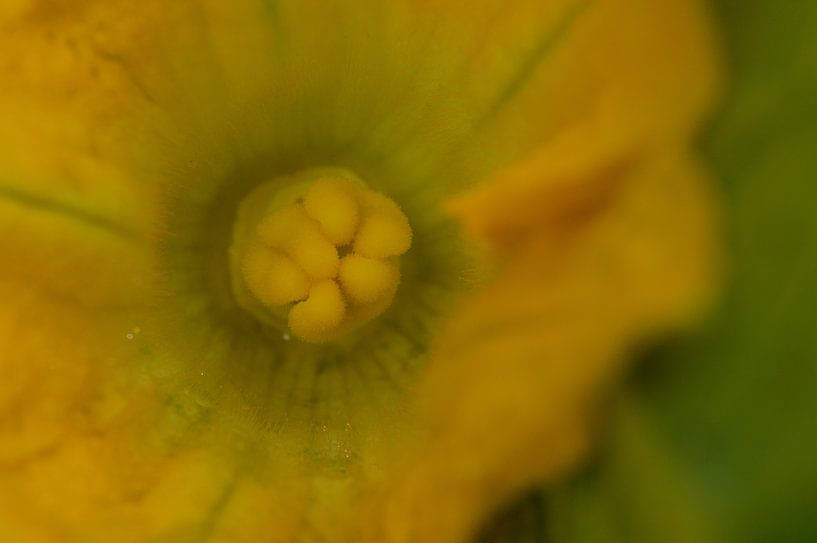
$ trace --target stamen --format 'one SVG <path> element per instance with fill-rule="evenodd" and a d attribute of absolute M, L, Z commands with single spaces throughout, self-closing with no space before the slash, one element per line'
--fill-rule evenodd
<path fill-rule="evenodd" d="M 339 278 L 344 291 L 352 302 L 362 304 L 373 303 L 386 298 L 391 298 L 399 283 L 400 275 L 396 266 L 389 261 L 364 257 L 357 254 L 350 254 L 343 258 L 340 265 Z"/>
<path fill-rule="evenodd" d="M 293 334 L 305 340 L 319 342 L 333 332 L 343 321 L 346 310 L 346 304 L 340 289 L 335 281 L 328 279 L 317 283 L 310 289 L 309 296 L 306 300 L 297 304 L 289 311 L 289 328 Z"/>
<path fill-rule="evenodd" d="M 322 232 L 320 224 L 308 216 L 302 206 L 298 204 L 292 204 L 282 209 L 278 210 L 267 216 L 259 226 L 257 232 L 260 241 L 270 247 L 283 250 L 313 280 L 327 279 L 335 277 L 338 269 L 339 259 L 336 247 L 326 237 Z"/>
<path fill-rule="evenodd" d="M 260 244 L 252 244 L 242 264 L 242 270 L 247 287 L 264 305 L 281 305 L 291 303 L 306 298 L 310 290 L 310 280 L 306 273 L 289 258 L 278 251 L 271 249 Z"/>
<path fill-rule="evenodd" d="M 327 177 L 319 180 L 311 186 L 304 200 L 304 206 L 308 215 L 319 223 L 324 234 L 334 245 L 341 246 L 351 243 L 354 237 L 360 216 L 359 205 L 354 195 L 355 189 L 350 183 L 340 179 Z"/>
<path fill-rule="evenodd" d="M 239 220 L 249 220 L 253 223 L 237 229 L 233 257 L 240 258 L 241 285 L 272 314 L 278 308 L 289 309 L 287 324 L 292 335 L 309 342 L 327 341 L 380 314 L 390 305 L 400 280 L 397 258 L 411 246 L 412 233 L 408 220 L 398 205 L 386 196 L 372 191 L 347 172 L 337 173 L 320 171 L 309 177 L 310 182 L 294 189 L 289 187 L 285 201 L 277 201 L 273 187 L 263 186 L 249 197 L 248 211 L 240 213 Z"/>
<path fill-rule="evenodd" d="M 354 242 L 354 249 L 356 253 L 373 258 L 386 258 L 403 254 L 410 248 L 412 236 L 412 231 L 407 219 L 400 209 L 393 201 L 382 195 L 375 193 L 367 193 L 364 199 L 364 214 Z"/>

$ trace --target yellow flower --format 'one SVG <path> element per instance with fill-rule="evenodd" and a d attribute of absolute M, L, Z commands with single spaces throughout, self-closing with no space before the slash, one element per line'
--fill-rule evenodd
<path fill-rule="evenodd" d="M 0 537 L 5 541 L 468 541 L 498 508 L 526 489 L 564 473 L 587 450 L 589 417 L 637 342 L 694 318 L 717 281 L 718 245 L 711 187 L 691 144 L 718 88 L 715 44 L 704 8 L 696 0 L 419 1 L 117 1 L 21 0 L 0 7 L 0 398 Z"/>

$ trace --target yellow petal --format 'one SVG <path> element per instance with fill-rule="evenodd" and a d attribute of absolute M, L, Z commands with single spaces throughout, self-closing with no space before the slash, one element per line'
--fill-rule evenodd
<path fill-rule="evenodd" d="M 493 147 L 501 146 L 501 138 L 511 139 L 504 131 L 523 131 L 522 123 L 537 125 L 537 115 L 553 125 L 542 141 L 475 188 L 453 199 L 448 206 L 473 234 L 498 243 L 523 233 L 529 223 L 558 219 L 604 200 L 616 189 L 615 184 L 623 172 L 655 150 L 696 135 L 701 121 L 712 109 L 721 87 L 721 64 L 707 12 L 702 3 L 694 0 L 671 0 L 660 5 L 641 0 L 603 0 L 584 11 L 542 70 L 541 78 L 532 80 L 528 95 L 514 104 L 507 123 L 500 123 L 487 135 Z"/>
<path fill-rule="evenodd" d="M 618 353 L 659 320 L 670 321 L 691 312 L 710 285 L 708 197 L 696 181 L 700 173 L 685 151 L 686 140 L 709 102 L 714 79 L 708 31 L 695 1 L 599 0 L 440 2 L 270 2 L 15 2 L 0 9 L 0 207 L 3 306 L 0 310 L 0 362 L 12 377 L 0 385 L 3 472 L 0 483 L 0 540 L 179 539 L 191 534 L 216 540 L 295 539 L 305 532 L 331 538 L 358 507 L 352 496 L 369 498 L 371 469 L 386 481 L 382 504 L 366 520 L 380 541 L 455 541 L 464 539 L 498 503 L 532 482 L 560 472 L 579 457 L 587 442 L 583 412 L 620 361 Z M 167 219 L 181 194 L 190 208 L 219 202 L 221 181 L 258 162 L 336 158 L 343 160 L 368 162 L 372 180 L 397 185 L 397 197 L 417 193 L 421 206 L 502 166 L 503 172 L 451 206 L 470 232 L 493 244 L 504 265 L 497 280 L 466 303 L 441 335 L 423 391 L 428 442 L 405 435 L 383 446 L 367 433 L 362 450 L 394 449 L 412 459 L 404 473 L 375 455 L 357 461 L 366 473 L 351 483 L 315 479 L 298 456 L 308 432 L 268 441 L 251 394 L 230 379 L 236 374 L 205 375 L 173 357 L 197 338 L 139 343 L 133 339 L 173 330 L 148 331 L 129 321 L 164 284 L 153 268 L 165 249 Z M 286 416 L 290 403 L 313 401 L 281 395 L 263 405 Z M 666 202 L 686 201 L 684 219 L 673 223 Z M 285 375 L 297 387 L 316 373 L 295 369 Z M 248 373 L 271 360 L 249 360 L 247 365 L 229 363 Z M 339 455 L 339 439 L 331 438 L 324 449 Z M 373 435 L 380 420 L 372 415 L 366 420 Z M 334 317 L 340 309 L 334 303 L 322 316 Z"/>
<path fill-rule="evenodd" d="M 464 541 L 474 537 L 482 519 L 533 483 L 553 479 L 580 460 L 586 446 L 587 416 L 605 389 L 615 380 L 632 348 L 651 335 L 691 321 L 710 300 L 720 277 L 720 239 L 711 180 L 688 147 L 696 126 L 710 107 L 717 87 L 710 31 L 699 4 L 680 0 L 664 3 L 609 1 L 592 6 L 563 44 L 564 61 L 587 62 L 586 70 L 569 73 L 563 89 L 569 108 L 585 108 L 585 112 L 524 159 L 450 202 L 449 207 L 473 236 L 491 245 L 503 263 L 497 279 L 466 301 L 439 336 L 422 395 L 431 433 L 427 444 L 375 512 L 382 519 L 375 541 Z M 582 92 L 582 79 L 598 85 L 589 102 Z"/>
<path fill-rule="evenodd" d="M 535 482 L 552 480 L 580 461 L 587 447 L 587 416 L 620 372 L 629 352 L 641 339 L 692 319 L 709 299 L 719 277 L 717 229 L 709 178 L 685 151 L 674 149 L 644 162 L 623 179 L 615 199 L 582 224 L 574 222 L 534 227 L 507 258 L 503 270 L 495 280 L 463 304 L 439 337 L 422 395 L 431 436 L 377 513 L 382 519 L 380 541 L 463 541 L 472 536 L 484 518 Z"/>

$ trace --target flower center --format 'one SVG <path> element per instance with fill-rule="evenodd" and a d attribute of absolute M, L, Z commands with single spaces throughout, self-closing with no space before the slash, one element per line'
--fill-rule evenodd
<path fill-rule="evenodd" d="M 338 337 L 381 314 L 391 303 L 400 281 L 399 258 L 411 245 L 412 231 L 406 216 L 393 200 L 368 188 L 360 179 L 347 170 L 323 168 L 308 170 L 263 183 L 251 192 L 240 205 L 230 250 L 232 288 L 240 305 L 267 324 L 310 343 L 321 343 Z"/>

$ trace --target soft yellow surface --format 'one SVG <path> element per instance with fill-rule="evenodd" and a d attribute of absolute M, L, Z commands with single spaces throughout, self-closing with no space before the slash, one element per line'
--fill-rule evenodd
<path fill-rule="evenodd" d="M 506 501 L 532 485 L 556 479 L 582 458 L 590 438 L 589 416 L 623 366 L 629 348 L 647 335 L 690 321 L 708 298 L 719 277 L 718 231 L 710 184 L 691 144 L 716 95 L 718 67 L 708 17 L 698 0 L 415 1 L 284 2 L 160 1 L 15 1 L 0 8 L 0 455 L 0 541 L 290 541 L 465 542 Z M 176 375 L 162 350 L 150 350 L 171 331 L 145 329 L 140 313 L 166 296 L 156 264 L 163 254 L 169 194 L 181 187 L 191 202 L 216 197 L 195 180 L 221 175 L 231 153 L 248 155 L 275 140 L 278 157 L 323 138 L 339 149 L 354 141 L 379 170 L 409 184 L 434 179 L 434 195 L 482 181 L 449 201 L 448 209 L 495 258 L 498 274 L 459 306 L 436 335 L 422 386 L 405 388 L 417 409 L 416 432 L 396 445 L 380 444 L 395 457 L 355 458 L 354 470 L 319 478 L 307 467 L 322 460 L 294 459 L 273 430 L 252 423 L 252 403 L 226 402 L 205 414 L 198 373 Z M 316 282 L 302 309 L 305 334 L 336 321 L 343 305 L 327 247 L 308 227 L 287 255 Z M 411 243 L 411 232 L 386 203 L 363 203 L 354 250 L 369 258 L 397 254 Z M 326 214 L 321 205 L 336 197 L 318 194 L 309 208 L 332 242 L 345 241 L 353 211 L 348 202 Z M 241 369 L 242 359 L 230 359 L 224 365 Z M 283 411 L 292 398 L 274 398 Z M 335 441 L 325 448 L 345 455 Z"/>
<path fill-rule="evenodd" d="M 583 457 L 589 439 L 586 417 L 609 389 L 635 341 L 672 325 L 691 322 L 711 295 L 718 273 L 716 235 L 710 180 L 694 158 L 676 149 L 655 157 L 628 176 L 615 204 L 595 214 L 589 223 L 571 221 L 558 227 L 531 225 L 530 237 L 515 244 L 498 278 L 464 304 L 439 338 L 422 398 L 432 432 L 426 448 L 396 486 L 389 488 L 390 499 L 376 509 L 386 541 L 466 541 L 481 518 L 534 481 L 551 481 Z M 446 515 L 439 514 L 439 503 L 447 503 Z M 676 212 L 680 205 L 685 211 L 680 218 Z"/>

